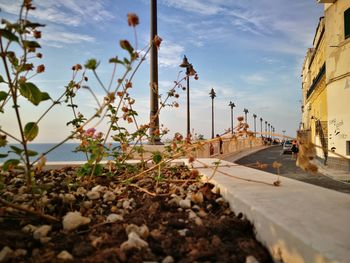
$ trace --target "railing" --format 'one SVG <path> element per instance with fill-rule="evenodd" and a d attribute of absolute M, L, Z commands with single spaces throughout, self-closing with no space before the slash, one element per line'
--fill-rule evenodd
<path fill-rule="evenodd" d="M 307 92 L 307 97 L 308 99 L 310 95 L 311 97 L 312 92 L 316 89 L 317 85 L 322 78 L 326 71 L 326 64 L 324 63 L 316 77 L 313 81 L 312 85 L 310 87 Z"/>

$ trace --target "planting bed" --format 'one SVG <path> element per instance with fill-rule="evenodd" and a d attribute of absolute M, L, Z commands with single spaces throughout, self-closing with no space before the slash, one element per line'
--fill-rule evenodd
<path fill-rule="evenodd" d="M 0 262 L 60 262 L 64 261 L 83 262 L 245 262 L 272 262 L 270 254 L 255 238 L 253 225 L 241 215 L 235 215 L 213 185 L 201 181 L 197 170 L 190 171 L 185 166 L 168 167 L 160 173 L 156 171 L 134 178 L 130 175 L 135 173 L 135 167 L 130 166 L 116 171 L 111 170 L 108 176 L 90 177 L 77 177 L 73 167 L 39 173 L 35 176 L 34 195 L 26 191 L 24 176 L 17 173 L 3 174 L 3 188 L 0 192 L 2 203 L 0 209 Z M 43 214 L 55 217 L 59 221 L 53 221 L 44 218 Z M 37 207 L 34 213 L 23 210 Z M 22 210 L 16 209 L 13 205 L 21 206 Z M 12 205 L 7 205 L 5 201 Z"/>

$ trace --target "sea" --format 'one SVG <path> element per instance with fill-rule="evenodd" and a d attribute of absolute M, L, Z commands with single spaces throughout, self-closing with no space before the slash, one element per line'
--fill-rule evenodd
<path fill-rule="evenodd" d="M 76 148 L 80 145 L 77 143 L 65 143 L 46 155 L 46 160 L 49 162 L 53 162 L 76 161 L 86 161 L 86 155 L 82 152 L 75 152 Z M 38 152 L 38 155 L 30 158 L 32 161 L 36 159 L 43 153 L 47 151 L 53 147 L 58 144 L 50 143 L 32 143 L 27 147 L 33 151 Z M 24 148 L 19 144 L 10 144 L 5 147 L 0 147 L 0 154 L 7 154 L 11 150 L 10 145 L 15 146 L 19 148 Z M 10 153 L 8 157 L 0 159 L 0 163 L 12 158 L 16 158 L 16 155 L 14 153 Z M 116 146 L 119 144 L 114 144 L 111 146 Z"/>

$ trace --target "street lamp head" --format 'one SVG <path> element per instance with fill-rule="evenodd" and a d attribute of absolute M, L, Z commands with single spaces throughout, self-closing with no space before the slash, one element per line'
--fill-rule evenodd
<path fill-rule="evenodd" d="M 263 118 L 261 116 L 260 119 L 261 123 L 263 120 Z"/>
<path fill-rule="evenodd" d="M 188 71 L 188 75 L 191 76 L 193 76 L 197 73 L 194 69 L 192 65 L 193 64 L 189 64 L 187 67 Z"/>
<path fill-rule="evenodd" d="M 190 62 L 189 64 L 187 57 L 184 55 L 183 61 L 179 66 L 183 68 L 188 68 L 190 66 Z"/>
<path fill-rule="evenodd" d="M 253 118 L 256 118 L 258 116 L 255 114 L 253 114 Z"/>
<path fill-rule="evenodd" d="M 216 96 L 216 94 L 213 88 L 212 88 L 209 94 L 212 99 L 214 99 Z"/>
<path fill-rule="evenodd" d="M 231 108 L 235 107 L 235 105 L 231 100 L 228 106 L 232 107 Z"/>
<path fill-rule="evenodd" d="M 249 113 L 248 109 L 244 108 L 244 110 L 243 110 L 245 113 Z"/>
<path fill-rule="evenodd" d="M 267 121 L 265 121 L 265 124 L 267 124 Z"/>

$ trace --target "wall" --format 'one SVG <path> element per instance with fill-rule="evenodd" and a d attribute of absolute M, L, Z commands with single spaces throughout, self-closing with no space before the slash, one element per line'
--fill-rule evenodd
<path fill-rule="evenodd" d="M 326 74 L 327 96 L 328 102 L 328 120 L 329 142 L 329 149 L 334 147 L 336 152 L 350 159 L 350 155 L 347 155 L 346 148 L 346 141 L 350 141 L 350 38 L 345 39 L 344 34 L 344 11 L 350 8 L 350 1 L 339 0 L 332 4 L 325 5 L 325 24 L 326 28 L 325 39 L 327 43 L 326 48 L 326 63 L 327 67 Z M 330 156 L 337 157 L 334 155 L 330 154 Z"/>

